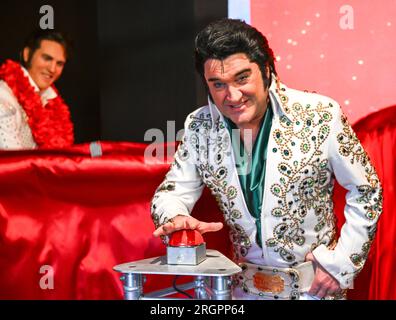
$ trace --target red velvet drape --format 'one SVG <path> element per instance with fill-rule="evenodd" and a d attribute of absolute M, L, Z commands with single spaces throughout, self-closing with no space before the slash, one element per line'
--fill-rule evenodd
<path fill-rule="evenodd" d="M 165 249 L 160 240 L 152 237 L 154 226 L 150 217 L 150 199 L 169 168 L 169 164 L 159 163 L 145 164 L 143 158 L 146 145 L 130 143 L 102 143 L 103 157 L 91 158 L 88 144 L 76 146 L 63 151 L 0 152 L 0 299 L 122 299 L 122 288 L 118 273 L 111 270 L 117 264 L 165 254 Z M 224 229 L 215 241 L 213 235 L 206 237 L 209 246 L 228 254 L 230 246 Z M 202 202 L 196 207 L 203 219 L 222 219 L 214 204 Z M 171 284 L 170 279 L 149 277 L 146 286 L 149 290 Z M 47 267 L 39 271 L 44 266 L 50 266 L 53 271 L 53 289 L 42 289 L 39 281 L 49 274 Z M 207 214 L 215 209 L 214 217 Z"/>
<path fill-rule="evenodd" d="M 62 151 L 39 151 L 0 152 L 0 299 L 122 299 L 122 289 L 118 274 L 112 270 L 113 265 L 164 254 L 165 249 L 160 240 L 151 237 L 154 227 L 150 217 L 150 201 L 155 189 L 162 180 L 170 165 L 162 162 L 144 163 L 144 151 L 147 145 L 130 143 L 102 143 L 103 156 L 91 157 L 88 144 L 78 145 Z M 384 210 L 368 262 L 355 284 L 355 290 L 350 291 L 349 298 L 380 299 L 396 299 L 396 277 L 394 273 L 396 262 L 396 223 L 395 206 L 391 203 L 395 194 L 396 177 L 394 169 L 396 151 L 395 122 L 396 108 L 389 108 L 358 124 L 355 129 L 378 171 L 384 188 Z M 207 221 L 222 221 L 221 215 L 212 196 L 206 190 L 192 213 L 200 219 Z M 209 247 L 230 255 L 230 246 L 226 228 L 220 232 L 204 235 Z M 53 271 L 54 289 L 42 289 L 39 282 L 48 274 L 39 272 L 43 266 L 50 266 Z M 150 276 L 145 287 L 149 290 L 170 285 L 170 278 Z M 336 189 L 336 208 L 342 223 L 342 190 Z"/>

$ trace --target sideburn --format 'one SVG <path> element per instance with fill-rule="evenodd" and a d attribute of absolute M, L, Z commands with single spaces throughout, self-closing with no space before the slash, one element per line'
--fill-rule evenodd
<path fill-rule="evenodd" d="M 33 56 L 33 55 L 35 51 L 33 51 L 33 53 L 31 48 L 29 48 L 28 58 L 26 62 L 25 63 L 24 56 L 24 48 L 21 52 L 20 55 L 20 59 L 22 63 L 23 67 L 26 67 L 24 68 L 29 69 L 31 67 L 31 63 Z"/>

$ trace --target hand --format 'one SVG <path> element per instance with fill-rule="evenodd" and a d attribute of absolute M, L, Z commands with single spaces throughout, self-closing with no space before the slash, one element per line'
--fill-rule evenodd
<path fill-rule="evenodd" d="M 315 276 L 312 284 L 308 294 L 315 296 L 319 298 L 322 298 L 329 295 L 334 295 L 342 291 L 341 290 L 339 282 L 320 265 L 311 252 L 306 255 L 306 261 L 312 261 L 315 269 Z"/>
<path fill-rule="evenodd" d="M 176 231 L 185 229 L 189 229 L 196 230 L 203 234 L 207 232 L 212 232 L 219 231 L 224 225 L 220 222 L 217 223 L 213 222 L 209 223 L 200 221 L 190 216 L 178 215 L 172 219 L 172 222 L 169 222 L 156 229 L 153 234 L 156 238 L 163 235 L 168 235 Z"/>

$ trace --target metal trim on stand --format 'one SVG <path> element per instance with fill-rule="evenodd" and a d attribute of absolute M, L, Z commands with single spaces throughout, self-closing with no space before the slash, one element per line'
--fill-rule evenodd
<path fill-rule="evenodd" d="M 152 292 L 144 293 L 144 279 L 146 274 L 185 276 L 194 276 L 195 281 L 185 284 L 179 285 L 178 288 L 182 290 L 189 290 L 194 289 L 194 299 L 205 300 L 226 300 L 231 299 L 231 292 L 232 276 L 242 271 L 240 267 L 216 250 L 207 250 L 205 260 L 196 266 L 186 265 L 171 265 L 167 264 L 167 256 L 156 257 L 118 265 L 114 267 L 115 271 L 122 273 L 122 277 L 120 278 L 123 282 L 124 296 L 125 300 L 147 300 L 170 299 L 180 299 L 178 298 L 171 298 L 167 297 L 178 292 L 172 287 L 163 289 Z"/>

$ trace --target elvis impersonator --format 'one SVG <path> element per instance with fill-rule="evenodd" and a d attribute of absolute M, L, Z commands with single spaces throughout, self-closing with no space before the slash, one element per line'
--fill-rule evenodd
<path fill-rule="evenodd" d="M 33 32 L 26 41 L 21 54 L 21 64 L 11 60 L 7 60 L 0 67 L 0 150 L 11 150 L 45 148 L 60 148 L 72 145 L 74 140 L 73 127 L 71 120 L 69 109 L 53 84 L 62 74 L 70 49 L 70 45 L 63 34 L 54 30 L 39 30 Z"/>
<path fill-rule="evenodd" d="M 196 69 L 202 77 L 209 94 L 208 105 L 198 109 L 187 117 L 183 141 L 176 152 L 175 159 L 165 179 L 157 190 L 152 201 L 152 217 L 156 225 L 155 236 L 166 236 L 179 229 L 195 229 L 203 233 L 222 229 L 222 223 L 206 223 L 193 218 L 190 214 L 205 185 L 210 189 L 224 215 L 224 220 L 229 226 L 235 262 L 239 263 L 243 271 L 234 279 L 233 298 L 241 299 L 343 299 L 347 289 L 353 287 L 353 280 L 364 265 L 382 208 L 382 195 L 381 186 L 375 170 L 337 102 L 325 96 L 291 89 L 279 81 L 274 64 L 274 56 L 265 37 L 256 29 L 239 20 L 224 19 L 210 24 L 197 35 L 195 42 Z M 332 198 L 335 178 L 347 191 L 344 213 L 346 220 L 337 238 Z"/>

